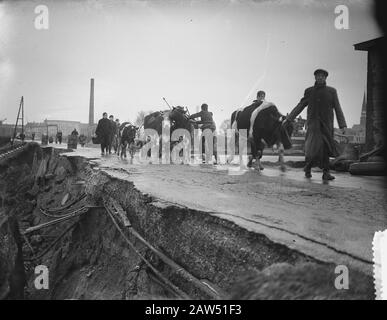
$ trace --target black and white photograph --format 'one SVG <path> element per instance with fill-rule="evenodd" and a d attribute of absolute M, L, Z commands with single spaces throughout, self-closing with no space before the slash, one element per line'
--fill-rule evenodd
<path fill-rule="evenodd" d="M 250 319 L 259 306 L 245 302 L 261 300 L 387 300 L 387 199 L 385 137 L 385 46 L 382 1 L 338 0 L 5 0 L 0 1 L 0 300 L 128 300 L 142 319 L 222 317 Z"/>

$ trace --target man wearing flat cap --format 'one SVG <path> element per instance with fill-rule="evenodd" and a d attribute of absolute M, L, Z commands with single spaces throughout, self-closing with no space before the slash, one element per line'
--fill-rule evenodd
<path fill-rule="evenodd" d="M 293 121 L 308 105 L 306 128 L 305 149 L 306 165 L 304 169 L 306 178 L 312 178 L 311 170 L 314 165 L 319 165 L 323 170 L 323 174 L 322 179 L 328 181 L 336 178 L 330 174 L 329 167 L 329 157 L 338 157 L 338 153 L 334 139 L 334 110 L 339 126 L 345 133 L 346 123 L 339 101 L 336 89 L 326 85 L 326 79 L 328 76 L 328 71 L 321 69 L 314 71 L 315 81 L 315 86 L 305 89 L 304 96 L 296 107 L 292 111 L 287 118 L 286 122 Z"/>

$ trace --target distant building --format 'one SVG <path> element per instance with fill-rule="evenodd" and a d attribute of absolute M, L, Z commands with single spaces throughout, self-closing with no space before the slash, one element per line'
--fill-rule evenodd
<path fill-rule="evenodd" d="M 366 151 L 370 151 L 377 146 L 381 146 L 385 144 L 383 134 L 383 127 L 384 123 L 383 114 L 383 109 L 385 101 L 383 101 L 383 73 L 384 73 L 382 61 L 383 51 L 383 45 L 384 37 L 379 38 L 360 43 L 354 45 L 355 50 L 364 51 L 368 51 L 367 85 L 366 111 L 364 117 L 362 113 L 363 123 L 365 120 L 365 137 Z"/>
<path fill-rule="evenodd" d="M 31 138 L 32 133 L 35 133 L 36 138 L 41 138 L 42 135 L 47 134 L 47 126 L 43 123 L 32 122 L 28 122 L 25 126 L 25 133 L 27 137 L 27 140 L 30 136 Z"/>
<path fill-rule="evenodd" d="M 15 124 L 0 124 L 0 136 L 3 137 L 12 137 L 14 133 L 15 128 Z M 17 127 L 16 134 L 17 136 L 20 132 L 21 134 L 22 129 L 21 125 Z"/>
<path fill-rule="evenodd" d="M 75 121 L 55 120 L 45 120 L 45 124 L 51 126 L 55 125 L 56 127 L 57 125 L 57 130 L 62 132 L 63 136 L 65 136 L 70 135 L 73 130 L 76 129 L 80 134 L 81 124 L 79 121 Z"/>
<path fill-rule="evenodd" d="M 47 119 L 43 122 L 31 122 L 27 123 L 25 127 L 26 135 L 30 137 L 32 133 L 35 133 L 37 137 L 41 137 L 43 135 L 55 136 L 58 131 L 62 131 L 63 137 L 67 137 L 75 129 L 80 133 L 78 134 L 83 134 L 89 137 L 95 132 L 96 125 L 90 126 L 89 124 L 85 124 L 78 121 L 56 120 L 47 120 Z"/>
<path fill-rule="evenodd" d="M 91 137 L 95 132 L 97 124 L 94 123 L 94 79 L 90 79 L 90 90 L 89 113 L 89 123 L 82 123 L 79 121 L 55 120 L 51 120 L 47 119 L 42 122 L 28 122 L 25 126 L 25 133 L 27 138 L 32 137 L 33 132 L 38 140 L 43 135 L 55 136 L 58 131 L 61 131 L 64 139 L 75 129 L 77 130 L 79 134 L 83 134 L 88 137 Z M 6 125 L 1 122 L 5 121 L 3 119 L 0 123 L 0 136 L 12 136 L 14 131 L 14 124 Z M 21 132 L 21 127 L 18 126 L 18 131 L 16 132 Z"/>
<path fill-rule="evenodd" d="M 366 93 L 364 93 L 363 101 L 362 106 L 361 116 L 360 121 L 360 126 L 365 129 L 366 127 L 366 121 L 367 105 L 367 100 Z"/>
<path fill-rule="evenodd" d="M 346 135 L 348 135 L 352 136 L 351 139 L 351 143 L 360 144 L 365 144 L 366 132 L 366 113 L 367 105 L 366 94 L 364 94 L 362 106 L 362 108 L 360 120 L 360 124 L 354 124 L 352 128 L 348 128 L 346 131 Z"/>

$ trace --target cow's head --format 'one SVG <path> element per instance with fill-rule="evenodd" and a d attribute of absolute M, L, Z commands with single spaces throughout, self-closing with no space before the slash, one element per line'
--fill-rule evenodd
<path fill-rule="evenodd" d="M 289 149 L 292 147 L 291 138 L 294 128 L 294 122 L 286 121 L 285 122 L 286 118 L 285 116 L 281 116 L 280 120 L 281 124 L 280 136 L 282 144 L 283 144 L 285 149 Z"/>
<path fill-rule="evenodd" d="M 292 136 L 294 129 L 295 125 L 295 121 L 289 121 L 289 120 L 285 122 L 286 118 L 285 116 L 284 119 L 283 118 L 282 123 L 284 123 L 284 126 L 289 136 Z"/>
<path fill-rule="evenodd" d="M 169 118 L 170 120 L 174 122 L 176 127 L 181 128 L 187 128 L 188 125 L 189 127 L 189 118 L 187 114 L 187 110 L 180 106 L 176 106 L 178 107 L 172 107 L 174 108 L 170 111 Z"/>

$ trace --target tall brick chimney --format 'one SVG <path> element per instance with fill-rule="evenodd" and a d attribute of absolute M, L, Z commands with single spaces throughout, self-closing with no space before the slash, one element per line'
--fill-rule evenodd
<path fill-rule="evenodd" d="M 89 111 L 89 124 L 90 126 L 94 125 L 94 79 L 92 78 L 90 82 L 90 94 Z"/>

